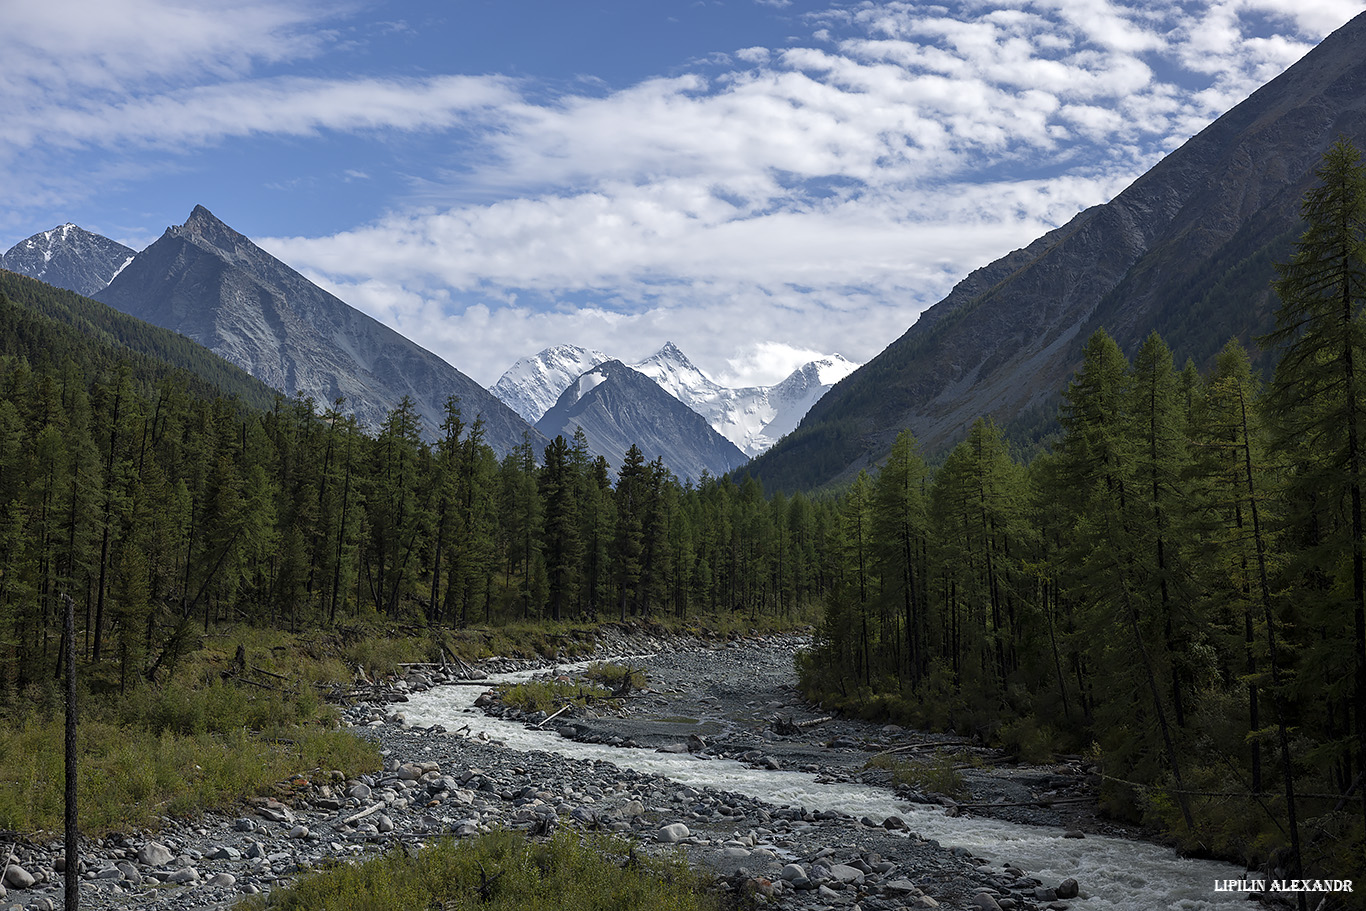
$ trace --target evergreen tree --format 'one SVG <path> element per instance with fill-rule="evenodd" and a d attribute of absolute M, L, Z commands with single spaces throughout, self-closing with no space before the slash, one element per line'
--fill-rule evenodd
<path fill-rule="evenodd" d="M 1323 642 L 1317 663 L 1328 671 L 1330 699 L 1354 706 L 1356 769 L 1366 771 L 1366 539 L 1362 499 L 1366 478 L 1366 326 L 1361 311 L 1366 299 L 1366 171 L 1359 152 L 1345 140 L 1331 147 L 1317 172 L 1320 183 L 1306 195 L 1302 210 L 1307 227 L 1290 262 L 1278 265 L 1275 289 L 1281 302 L 1276 314 L 1277 329 L 1263 340 L 1282 351 L 1268 395 L 1278 417 L 1274 442 L 1276 451 L 1290 460 L 1288 498 L 1303 507 L 1292 516 L 1296 572 L 1315 588 L 1311 597 L 1331 612 L 1320 620 L 1329 629 L 1341 628 L 1338 619 L 1352 618 L 1349 636 L 1328 635 Z M 1366 787 L 1361 788 L 1361 809 L 1366 823 Z M 1330 684 L 1337 679 L 1350 683 L 1345 692 Z"/>

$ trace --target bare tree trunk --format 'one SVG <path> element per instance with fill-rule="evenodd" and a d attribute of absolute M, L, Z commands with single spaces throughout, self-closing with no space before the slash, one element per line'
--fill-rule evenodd
<path fill-rule="evenodd" d="M 77 911 L 79 903 L 77 788 L 77 743 L 76 739 L 77 719 L 75 676 L 75 634 L 74 603 L 69 595 L 63 594 L 65 610 L 64 633 L 64 645 L 66 660 L 65 710 L 65 907 L 69 911 Z"/>

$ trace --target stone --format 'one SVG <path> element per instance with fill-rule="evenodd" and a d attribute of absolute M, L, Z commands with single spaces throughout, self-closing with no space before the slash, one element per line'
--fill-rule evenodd
<path fill-rule="evenodd" d="M 6 867 L 3 878 L 3 884 L 16 889 L 30 889 L 37 883 L 36 878 L 22 867 L 12 863 Z"/>
<path fill-rule="evenodd" d="M 200 876 L 197 870 L 193 867 L 185 867 L 174 871 L 167 876 L 166 882 L 170 884 L 188 884 L 200 882 Z"/>
<path fill-rule="evenodd" d="M 682 823 L 671 823 L 660 828 L 657 834 L 657 840 L 666 843 L 676 843 L 684 839 L 689 837 L 691 833 L 688 827 Z"/>
<path fill-rule="evenodd" d="M 900 816 L 894 815 L 890 815 L 883 820 L 882 826 L 888 830 L 903 831 L 909 828 L 907 824 Z"/>
<path fill-rule="evenodd" d="M 309 828 L 301 823 L 291 828 L 288 833 L 288 837 L 296 839 L 300 839 L 307 838 L 309 834 Z"/>
<path fill-rule="evenodd" d="M 1078 897 L 1079 893 L 1079 885 L 1075 879 L 1069 877 L 1061 882 L 1055 889 L 1058 899 L 1074 899 Z"/>
<path fill-rule="evenodd" d="M 237 881 L 236 877 L 232 874 L 225 872 L 220 872 L 212 876 L 205 882 L 209 887 L 227 888 L 233 887 Z"/>
<path fill-rule="evenodd" d="M 157 867 L 169 864 L 175 855 L 168 846 L 158 842 L 147 842 L 139 850 L 137 856 L 138 862 L 144 865 Z"/>
<path fill-rule="evenodd" d="M 388 815 L 380 814 L 377 818 L 375 824 L 378 832 L 383 833 L 393 832 L 395 826 L 393 820 Z"/>
<path fill-rule="evenodd" d="M 1073 829 L 1065 831 L 1062 837 L 1064 838 L 1077 839 L 1084 839 L 1086 835 L 1079 830 Z"/>
<path fill-rule="evenodd" d="M 884 891 L 890 894 L 900 894 L 904 895 L 917 893 L 919 890 L 915 884 L 908 880 L 902 879 L 898 879 L 887 883 L 884 887 Z"/>
<path fill-rule="evenodd" d="M 791 882 L 806 878 L 806 874 L 804 868 L 798 864 L 790 863 L 783 867 L 780 875 L 782 879 Z"/>
<path fill-rule="evenodd" d="M 211 860 L 216 860 L 237 861 L 241 859 L 242 855 L 240 851 L 230 846 L 220 844 L 211 847 L 205 856 Z"/>
<path fill-rule="evenodd" d="M 995 897 L 985 892 L 978 892 L 973 896 L 971 907 L 983 911 L 1002 911 L 1001 905 L 997 901 Z"/>
<path fill-rule="evenodd" d="M 855 885 L 863 884 L 866 875 L 861 871 L 854 867 L 846 864 L 834 864 L 829 869 L 831 877 L 836 880 L 843 883 Z"/>
<path fill-rule="evenodd" d="M 940 906 L 938 901 L 929 896 L 920 896 L 910 907 L 914 909 L 921 909 L 921 911 L 932 911 L 932 909 L 936 909 Z"/>

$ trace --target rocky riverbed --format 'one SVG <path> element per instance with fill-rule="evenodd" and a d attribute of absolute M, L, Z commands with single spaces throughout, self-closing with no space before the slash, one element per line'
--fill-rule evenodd
<path fill-rule="evenodd" d="M 868 911 L 934 907 L 1062 911 L 1087 883 L 1037 881 L 1016 866 L 993 864 L 914 834 L 896 815 L 884 820 L 770 804 L 739 794 L 684 784 L 601 761 L 572 760 L 547 751 L 517 751 L 458 731 L 432 730 L 405 725 L 406 696 L 459 676 L 447 670 L 418 669 L 344 708 L 347 722 L 378 742 L 385 757 L 383 772 L 349 780 L 322 770 L 280 785 L 275 795 L 246 801 L 233 812 L 189 821 L 168 819 L 159 831 L 89 840 L 82 849 L 82 908 L 222 908 L 328 861 L 367 857 L 401 841 L 412 846 L 446 835 L 465 837 L 503 826 L 543 835 L 558 827 L 620 833 L 650 850 L 685 850 L 692 861 L 714 869 L 724 892 L 758 894 L 787 909 L 845 908 Z M 788 637 L 730 643 L 665 642 L 643 634 L 617 634 L 601 645 L 602 656 L 654 654 L 631 660 L 650 674 L 648 689 L 630 694 L 625 715 L 582 710 L 553 719 L 561 738 L 644 747 L 818 773 L 823 778 L 891 787 L 888 771 L 863 768 L 871 756 L 890 750 L 950 749 L 963 758 L 978 755 L 984 768 L 966 769 L 968 793 L 957 801 L 902 787 L 903 800 L 944 803 L 947 812 L 993 812 L 1037 824 L 1073 827 L 1057 834 L 1081 837 L 1102 824 L 1080 809 L 1084 804 L 1031 805 L 1085 794 L 1085 774 L 1076 762 L 1041 768 L 1007 768 L 963 738 L 921 737 L 897 729 L 821 717 L 801 702 L 792 686 L 792 654 L 799 641 Z M 61 846 L 8 842 L 0 832 L 0 862 L 10 848 L 0 909 L 47 909 L 61 907 Z M 488 674 L 525 669 L 527 662 L 493 661 L 480 669 Z M 1013 804 L 992 810 L 980 804 Z"/>

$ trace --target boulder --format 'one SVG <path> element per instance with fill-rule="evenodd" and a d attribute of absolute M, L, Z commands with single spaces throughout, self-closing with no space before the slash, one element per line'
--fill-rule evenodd
<path fill-rule="evenodd" d="M 1058 899 L 1073 899 L 1078 897 L 1079 893 L 1079 885 L 1074 878 L 1067 878 L 1060 883 L 1055 889 Z"/>
<path fill-rule="evenodd" d="M 3 884 L 16 889 L 30 889 L 36 884 L 37 879 L 22 867 L 12 863 L 5 868 L 3 879 Z"/>
<path fill-rule="evenodd" d="M 671 823 L 660 828 L 657 834 L 657 840 L 664 843 L 676 843 L 684 839 L 689 837 L 691 833 L 688 827 L 682 823 Z"/>
<path fill-rule="evenodd" d="M 138 862 L 144 865 L 156 867 L 165 866 L 172 861 L 174 854 L 168 846 L 157 842 L 148 842 L 139 849 L 137 856 Z"/>

